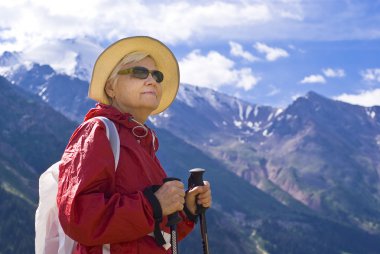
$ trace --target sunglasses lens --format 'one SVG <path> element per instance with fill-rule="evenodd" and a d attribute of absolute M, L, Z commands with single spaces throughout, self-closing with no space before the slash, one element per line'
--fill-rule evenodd
<path fill-rule="evenodd" d="M 163 81 L 164 77 L 163 73 L 159 71 L 153 71 L 152 73 L 152 77 L 157 81 L 155 82 L 161 83 Z"/>
<path fill-rule="evenodd" d="M 140 79 L 144 79 L 148 77 L 149 73 L 149 70 L 143 67 L 135 67 L 132 72 L 133 76 Z"/>
<path fill-rule="evenodd" d="M 128 70 L 131 70 L 132 76 L 136 78 L 142 79 L 146 79 L 148 76 L 150 72 L 147 68 L 137 66 L 139 67 L 134 67 L 125 71 L 120 71 L 119 74 L 127 74 L 131 72 Z M 155 80 L 156 82 L 160 83 L 163 81 L 164 77 L 163 73 L 159 71 L 155 70 L 156 71 L 151 71 L 152 76 Z"/>

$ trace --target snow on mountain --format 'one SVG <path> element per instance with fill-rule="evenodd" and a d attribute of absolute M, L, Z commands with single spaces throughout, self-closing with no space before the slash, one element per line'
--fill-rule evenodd
<path fill-rule="evenodd" d="M 72 120 L 77 121 L 82 121 L 84 115 L 89 109 L 95 105 L 95 102 L 91 100 L 87 97 L 88 85 L 88 81 L 84 81 L 80 79 L 56 72 L 53 68 L 48 65 L 42 65 L 35 63 L 26 64 L 22 62 L 10 66 L 6 66 L 3 68 L 4 72 L 0 74 L 8 79 L 11 83 L 21 87 L 26 90 L 41 97 L 46 102 L 50 104 L 54 108 Z"/>
<path fill-rule="evenodd" d="M 42 65 L 50 65 L 56 72 L 78 78 L 85 81 L 90 81 L 92 69 L 97 56 L 99 55 L 103 48 L 98 45 L 82 39 L 68 39 L 64 40 L 47 42 L 37 47 L 33 47 L 23 52 L 4 52 L 0 58 L 0 75 L 7 76 L 8 73 L 13 71 L 23 65 L 29 66 L 35 63 Z"/>
<path fill-rule="evenodd" d="M 168 110 L 157 116 L 150 117 L 150 119 L 157 127 L 168 128 L 176 119 L 184 124 L 183 128 L 196 123 L 199 128 L 198 132 L 201 137 L 214 133 L 221 132 L 226 132 L 234 136 L 237 140 L 248 136 L 260 131 L 267 126 L 269 122 L 278 110 L 270 107 L 254 105 L 236 98 L 216 91 L 211 89 L 184 84 L 181 84 L 176 100 Z M 183 121 L 184 115 L 187 120 Z"/>
<path fill-rule="evenodd" d="M 26 69 L 30 69 L 31 67 L 31 63 L 27 61 L 23 61 L 20 54 L 16 52 L 12 52 L 6 51 L 0 56 L 0 75 L 8 78 L 9 77 L 11 76 L 21 68 Z"/>

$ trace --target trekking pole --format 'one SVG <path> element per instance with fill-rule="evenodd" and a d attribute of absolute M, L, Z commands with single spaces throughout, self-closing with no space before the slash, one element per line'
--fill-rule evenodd
<path fill-rule="evenodd" d="M 207 208 L 205 208 L 201 205 L 197 205 L 197 212 L 200 216 L 200 222 L 202 241 L 203 249 L 203 253 L 205 254 L 209 254 L 209 248 L 208 241 L 207 228 L 205 212 Z M 204 186 L 203 178 L 203 174 L 205 170 L 201 168 L 194 168 L 189 171 L 191 174 L 188 181 L 189 185 L 189 188 L 197 186 Z"/>
<path fill-rule="evenodd" d="M 168 221 L 166 225 L 166 226 L 170 227 L 171 243 L 172 250 L 172 254 L 179 254 L 177 236 L 177 232 L 176 227 L 177 229 L 177 224 L 181 221 L 181 217 L 179 216 L 178 212 L 175 212 L 169 215 L 168 216 Z M 164 183 L 170 181 L 172 181 L 176 180 L 180 181 L 180 179 L 172 177 L 170 177 L 164 179 Z"/>

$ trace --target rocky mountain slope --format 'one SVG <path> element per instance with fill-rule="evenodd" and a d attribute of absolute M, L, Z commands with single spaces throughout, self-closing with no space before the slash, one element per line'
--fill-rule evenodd
<path fill-rule="evenodd" d="M 150 118 L 151 123 L 161 130 L 161 145 L 168 153 L 160 155 L 165 166 L 170 171 L 186 179 L 187 169 L 200 166 L 207 168 L 212 176 L 210 180 L 217 181 L 215 207 L 209 211 L 215 234 L 223 232 L 221 249 L 232 249 L 233 243 L 240 242 L 235 253 L 260 253 L 261 248 L 273 253 L 340 253 L 344 250 L 349 253 L 379 253 L 377 236 L 380 232 L 379 158 L 380 140 L 380 107 L 365 108 L 331 100 L 311 92 L 297 99 L 285 109 L 254 105 L 212 90 L 183 84 L 176 100 L 170 108 L 162 114 Z M 88 83 L 57 73 L 50 67 L 37 64 L 21 65 L 8 54 L 7 61 L 0 59 L 0 69 L 14 84 L 38 96 L 71 119 L 82 121 L 84 113 L 95 104 L 86 98 Z M 31 156 L 26 164 L 48 163 Z M 364 244 L 370 247 L 364 252 L 359 251 Z M 26 154 L 21 154 L 19 161 L 23 161 Z M 221 221 L 228 221 L 229 228 Z M 3 151 L 8 151 L 9 143 Z M 221 242 L 217 239 L 214 246 Z"/>
<path fill-rule="evenodd" d="M 379 178 L 380 160 L 378 155 L 380 151 L 380 107 L 367 108 L 331 100 L 312 92 L 300 98 L 283 110 L 252 105 L 224 95 L 220 96 L 210 89 L 182 86 L 178 99 L 167 112 L 152 119 L 155 125 L 168 130 L 222 162 L 231 170 L 254 185 L 269 193 L 285 204 L 301 207 L 306 206 L 323 215 L 344 223 L 353 224 L 370 232 L 380 233 L 380 207 Z M 196 92 L 189 92 L 192 88 Z"/>
<path fill-rule="evenodd" d="M 38 177 L 41 171 L 46 169 L 53 161 L 58 161 L 74 126 L 73 123 L 46 105 L 38 96 L 34 96 L 13 85 L 4 78 L 0 76 L 0 107 L 3 111 L 0 115 L 0 253 L 33 253 L 34 239 L 34 213 L 37 206 L 38 196 Z"/>

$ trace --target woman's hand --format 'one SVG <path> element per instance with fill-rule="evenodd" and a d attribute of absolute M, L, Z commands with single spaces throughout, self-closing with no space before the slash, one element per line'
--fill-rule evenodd
<path fill-rule="evenodd" d="M 184 185 L 182 182 L 178 181 L 168 181 L 163 184 L 154 194 L 158 200 L 161 206 L 163 216 L 169 215 L 175 212 L 183 210 L 184 205 L 185 201 L 185 194 Z"/>
<path fill-rule="evenodd" d="M 201 205 L 205 208 L 207 208 L 211 207 L 212 201 L 211 190 L 210 185 L 208 181 L 204 181 L 204 186 L 197 186 L 193 188 L 188 191 L 185 198 L 186 200 L 186 205 L 189 210 L 192 214 L 196 215 L 196 210 L 197 204 Z"/>

